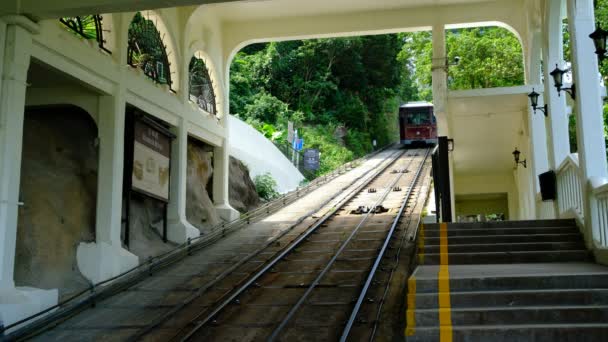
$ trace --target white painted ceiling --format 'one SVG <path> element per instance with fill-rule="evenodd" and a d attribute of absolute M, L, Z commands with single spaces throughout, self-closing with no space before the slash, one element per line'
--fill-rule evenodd
<path fill-rule="evenodd" d="M 427 7 L 462 4 L 467 3 L 476 3 L 493 2 L 493 0 L 304 0 L 251 0 L 226 3 L 211 4 L 210 7 L 216 7 L 217 13 L 224 21 L 237 21 L 263 19 L 280 17 L 305 16 L 344 13 L 353 13 L 367 11 L 400 9 L 404 8 Z"/>

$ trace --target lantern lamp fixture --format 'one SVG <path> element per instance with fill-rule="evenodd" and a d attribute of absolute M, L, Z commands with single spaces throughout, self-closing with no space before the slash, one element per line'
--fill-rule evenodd
<path fill-rule="evenodd" d="M 448 150 L 449 152 L 453 152 L 454 150 L 454 139 L 448 139 Z"/>
<path fill-rule="evenodd" d="M 598 23 L 596 30 L 589 35 L 589 36 L 593 41 L 595 48 L 595 52 L 598 56 L 598 62 L 602 62 L 606 57 L 607 50 L 606 48 L 607 44 L 608 32 L 600 27 Z"/>
<path fill-rule="evenodd" d="M 530 99 L 532 108 L 533 108 L 535 114 L 537 110 L 538 110 L 544 113 L 545 117 L 549 116 L 548 115 L 548 108 L 547 104 L 541 107 L 538 106 L 538 101 L 540 94 L 536 92 L 535 93 L 534 87 L 532 91 L 528 96 Z"/>
<path fill-rule="evenodd" d="M 512 153 L 514 157 L 515 163 L 515 168 L 517 168 L 519 164 L 523 165 L 524 168 L 527 168 L 527 162 L 525 159 L 522 161 L 520 161 L 520 157 L 521 153 L 516 147 L 515 149 Z"/>
<path fill-rule="evenodd" d="M 576 98 L 576 90 L 574 82 L 570 88 L 564 88 L 563 85 L 563 77 L 565 73 L 570 70 L 564 70 L 560 69 L 558 65 L 556 63 L 556 67 L 550 74 L 554 80 L 554 84 L 558 92 L 558 97 L 559 95 L 562 90 L 568 93 L 574 101 Z"/>

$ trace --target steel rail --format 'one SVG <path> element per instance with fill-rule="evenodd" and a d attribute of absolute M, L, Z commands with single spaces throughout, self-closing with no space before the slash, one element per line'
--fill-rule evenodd
<path fill-rule="evenodd" d="M 393 222 L 380 251 L 369 273 L 366 281 L 362 289 L 340 338 L 340 342 L 346 342 L 346 341 L 366 296 L 370 286 L 389 245 L 391 239 L 407 206 L 413 191 L 420 178 L 422 171 L 425 167 L 429 155 L 430 149 L 427 149 L 424 158 L 416 172 L 413 180 L 403 201 L 399 211 Z"/>
<path fill-rule="evenodd" d="M 380 153 L 391 148 L 395 144 L 390 144 L 368 155 L 348 163 L 327 175 L 317 178 L 305 186 L 288 193 L 245 214 L 233 221 L 219 224 L 211 229 L 212 233 L 200 236 L 178 245 L 173 249 L 150 258 L 145 262 L 113 277 L 92 285 L 88 288 L 84 289 L 53 306 L 6 326 L 0 326 L 0 339 L 20 340 L 37 335 L 57 325 L 78 313 L 95 306 L 96 302 L 112 296 L 148 277 L 155 270 L 162 269 L 175 263 L 190 255 L 193 251 L 207 247 L 227 235 L 247 225 L 256 218 L 265 217 L 288 204 L 313 191 L 332 180 L 356 167 L 357 163 L 370 159 Z M 364 174 L 367 174 L 378 167 L 374 167 Z M 7 334 L 5 333 L 12 329 L 17 329 Z"/>
<path fill-rule="evenodd" d="M 301 235 L 286 248 L 282 251 L 244 284 L 220 304 L 209 314 L 203 319 L 198 322 L 180 341 L 185 341 L 189 339 L 208 323 L 239 296 L 276 265 L 281 260 L 295 249 L 312 234 L 367 186 L 393 164 L 401 158 L 407 151 L 402 153 L 377 171 L 375 174 L 355 189 L 338 204 L 337 204 L 327 213 L 305 232 Z M 196 322 L 200 316 L 196 316 L 190 323 Z M 182 329 L 176 336 L 180 335 Z"/>
<path fill-rule="evenodd" d="M 405 231 L 402 236 L 401 241 L 397 250 L 395 257 L 395 263 L 391 270 L 391 272 L 381 299 L 380 299 L 372 331 L 369 340 L 370 342 L 374 341 L 376 332 L 377 332 L 378 324 L 382 311 L 383 306 L 388 295 L 388 294 L 395 271 L 399 265 L 399 261 L 401 253 L 408 236 Z M 418 227 L 422 219 L 420 214 L 418 215 L 414 227 Z M 415 201 L 420 197 L 420 192 L 417 191 Z M 412 221 L 411 214 L 408 221 L 410 225 Z M 418 205 L 417 201 L 414 206 L 414 210 Z M 425 203 L 423 201 L 423 206 Z"/>
<path fill-rule="evenodd" d="M 139 330 L 127 340 L 132 341 L 137 341 L 188 305 L 201 296 L 213 286 L 224 279 L 241 266 L 252 259 L 257 256 L 267 248 L 272 245 L 278 240 L 290 232 L 294 228 L 316 212 L 340 196 L 343 192 L 340 192 L 325 201 L 319 206 L 304 215 L 298 220 L 280 234 L 267 242 L 261 247 L 257 249 L 227 269 L 211 281 L 200 288 L 192 295 L 173 307 L 172 309 L 143 328 Z M 359 178 L 355 179 L 342 189 L 346 190 L 361 181 L 361 184 L 351 191 L 350 193 L 358 192 L 359 187 L 363 187 L 368 183 L 367 179 L 371 180 L 375 178 L 384 168 L 392 165 L 393 161 L 386 163 L 381 163 L 367 171 Z M 396 160 L 405 152 L 396 151 L 388 157 Z M 367 178 L 362 178 L 378 168 L 382 169 Z M 198 315 L 195 320 L 199 317 Z"/>
<path fill-rule="evenodd" d="M 362 226 L 375 211 L 374 209 L 383 202 L 386 198 L 393 190 L 394 185 L 400 180 L 404 173 L 399 173 L 390 183 L 390 184 L 382 195 L 374 204 L 371 210 L 366 214 L 355 228 L 337 250 L 321 272 L 317 276 L 313 282 L 309 286 L 305 292 L 287 314 L 278 326 L 267 340 L 270 342 L 276 340 L 279 335 L 310 295 L 330 269 L 341 254 L 352 240 Z M 412 164 L 414 159 L 411 159 L 406 169 Z"/>

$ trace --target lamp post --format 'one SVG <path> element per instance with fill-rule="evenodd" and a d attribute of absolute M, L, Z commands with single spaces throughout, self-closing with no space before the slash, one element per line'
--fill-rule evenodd
<path fill-rule="evenodd" d="M 517 168 L 519 164 L 523 165 L 524 168 L 527 168 L 527 162 L 525 159 L 522 161 L 520 161 L 520 157 L 521 153 L 516 147 L 515 149 L 512 153 L 514 157 L 515 163 L 515 167 Z"/>
<path fill-rule="evenodd" d="M 545 117 L 549 116 L 548 115 L 548 108 L 547 104 L 539 108 L 538 105 L 538 101 L 540 94 L 536 92 L 535 93 L 534 87 L 532 91 L 528 96 L 530 99 L 532 108 L 533 108 L 535 114 L 537 109 L 544 113 Z"/>
<path fill-rule="evenodd" d="M 554 84 L 558 92 L 558 97 L 559 95 L 562 90 L 568 93 L 574 101 L 576 98 L 576 92 L 575 86 L 574 82 L 570 88 L 564 88 L 563 85 L 563 78 L 564 74 L 569 70 L 564 70 L 560 69 L 558 65 L 556 63 L 556 67 L 550 74 L 554 80 Z"/>

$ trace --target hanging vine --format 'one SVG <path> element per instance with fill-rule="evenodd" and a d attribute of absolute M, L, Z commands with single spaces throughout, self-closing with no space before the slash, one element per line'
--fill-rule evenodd
<path fill-rule="evenodd" d="M 127 61 L 129 65 L 143 69 L 144 74 L 157 83 L 162 84 L 167 84 L 172 89 L 171 71 L 166 46 L 163 42 L 163 38 L 152 20 L 144 18 L 140 11 L 138 12 L 130 24 L 128 32 L 128 50 Z"/>
<path fill-rule="evenodd" d="M 98 42 L 98 46 L 103 50 L 111 54 L 111 51 L 105 47 L 106 41 L 104 37 L 104 32 L 109 32 L 109 30 L 103 30 L 103 17 L 100 15 L 87 15 L 85 16 L 64 17 L 60 18 L 60 22 L 65 25 L 66 28 L 85 39 L 90 40 L 94 39 Z"/>
<path fill-rule="evenodd" d="M 192 57 L 189 66 L 189 90 L 191 98 L 193 98 L 200 108 L 214 115 L 217 115 L 217 106 L 213 83 L 210 77 L 209 71 L 202 59 L 194 57 Z"/>

